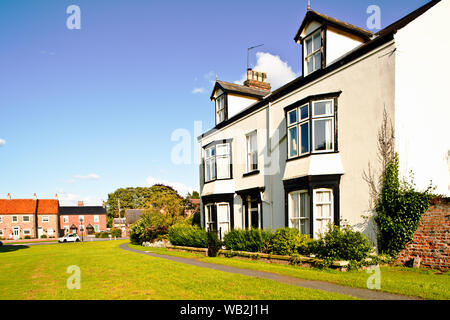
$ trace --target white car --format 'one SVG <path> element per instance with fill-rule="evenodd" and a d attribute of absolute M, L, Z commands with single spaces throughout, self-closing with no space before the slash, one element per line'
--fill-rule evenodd
<path fill-rule="evenodd" d="M 69 242 L 80 242 L 80 238 L 77 234 L 73 233 L 75 234 L 69 234 L 59 238 L 58 241 L 58 242 L 62 243 Z"/>

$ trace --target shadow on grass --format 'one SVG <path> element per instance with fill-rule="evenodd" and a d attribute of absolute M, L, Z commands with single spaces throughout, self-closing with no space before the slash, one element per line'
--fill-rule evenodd
<path fill-rule="evenodd" d="M 29 248 L 29 246 L 23 245 L 4 245 L 0 246 L 0 253 L 12 252 L 15 251 L 23 249 L 25 249 Z"/>

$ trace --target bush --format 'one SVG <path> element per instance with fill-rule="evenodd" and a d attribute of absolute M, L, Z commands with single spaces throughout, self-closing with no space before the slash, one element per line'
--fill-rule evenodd
<path fill-rule="evenodd" d="M 371 241 L 364 235 L 362 233 L 353 231 L 349 226 L 339 227 L 329 223 L 329 229 L 326 233 L 322 235 L 320 239 L 311 243 L 310 248 L 311 253 L 313 253 L 319 258 L 329 261 L 345 260 L 350 261 L 361 261 L 368 257 L 373 249 Z"/>
<path fill-rule="evenodd" d="M 169 240 L 173 245 L 193 247 L 204 248 L 208 248 L 208 236 L 206 231 L 202 229 L 197 226 L 191 226 L 184 224 L 177 224 L 169 227 Z"/>
<path fill-rule="evenodd" d="M 23 238 L 26 239 L 31 239 L 31 236 L 27 235 Z"/>
<path fill-rule="evenodd" d="M 207 231 L 208 241 L 208 256 L 211 257 L 217 257 L 220 249 L 221 249 L 222 243 L 219 239 L 218 237 L 218 233 L 215 231 L 209 231 L 208 233 Z"/>
<path fill-rule="evenodd" d="M 130 231 L 130 240 L 132 244 L 136 244 L 140 245 L 144 242 L 152 242 L 164 239 L 167 239 L 168 235 L 169 224 L 167 220 L 164 215 L 158 212 L 152 212 L 148 213 L 144 213 L 140 219 L 131 226 Z"/>
<path fill-rule="evenodd" d="M 39 238 L 43 239 L 47 239 L 48 238 L 47 235 L 41 235 L 41 237 Z"/>
<path fill-rule="evenodd" d="M 284 228 L 277 230 L 271 241 L 270 246 L 270 252 L 277 255 L 290 255 L 298 253 L 304 255 L 309 254 L 309 248 L 310 244 L 313 240 L 307 235 L 301 235 L 298 229 Z"/>
<path fill-rule="evenodd" d="M 118 228 L 112 228 L 110 234 L 111 232 L 112 237 L 118 237 L 118 238 L 122 237 L 122 230 Z"/>
<path fill-rule="evenodd" d="M 236 251 L 259 252 L 268 253 L 269 249 L 270 242 L 273 236 L 272 232 L 259 229 L 243 230 L 236 229 L 227 233 L 224 238 L 224 244 L 227 250 L 232 250 Z"/>

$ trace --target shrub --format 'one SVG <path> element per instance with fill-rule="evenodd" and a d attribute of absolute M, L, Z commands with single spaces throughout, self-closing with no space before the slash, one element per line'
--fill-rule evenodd
<path fill-rule="evenodd" d="M 322 235 L 320 239 L 311 243 L 310 248 L 311 253 L 313 253 L 318 257 L 327 261 L 345 260 L 352 261 L 361 261 L 368 257 L 373 249 L 371 241 L 364 235 L 362 233 L 353 231 L 349 226 L 339 227 L 329 223 L 329 230 Z"/>
<path fill-rule="evenodd" d="M 177 224 L 169 227 L 169 241 L 174 245 L 193 247 L 204 248 L 208 248 L 208 236 L 206 231 L 202 229 L 197 226 L 191 226 L 184 224 Z"/>
<path fill-rule="evenodd" d="M 270 242 L 273 236 L 272 232 L 259 229 L 243 230 L 236 229 L 227 233 L 224 238 L 224 244 L 227 250 L 232 250 L 236 251 L 259 252 L 268 253 L 269 249 Z"/>
<path fill-rule="evenodd" d="M 309 243 L 312 241 L 308 235 L 301 235 L 298 229 L 283 228 L 277 230 L 271 241 L 270 246 L 270 252 L 277 255 L 291 255 L 296 253 L 305 254 L 309 254 Z"/>
<path fill-rule="evenodd" d="M 48 238 L 47 235 L 43 234 L 45 235 L 41 235 L 41 237 L 39 238 L 44 239 Z"/>
<path fill-rule="evenodd" d="M 110 234 L 111 232 L 112 237 L 118 237 L 118 238 L 122 237 L 122 230 L 118 228 L 112 228 Z"/>
<path fill-rule="evenodd" d="M 130 240 L 132 244 L 138 244 L 140 245 L 144 242 L 152 242 L 164 239 L 167 239 L 168 235 L 169 224 L 167 220 L 164 215 L 158 212 L 152 212 L 148 213 L 144 213 L 140 219 L 131 226 L 130 231 Z"/>
<path fill-rule="evenodd" d="M 31 236 L 27 235 L 23 238 L 26 239 L 31 239 Z"/>
<path fill-rule="evenodd" d="M 219 239 L 216 231 L 209 231 L 207 232 L 208 240 L 208 256 L 211 257 L 217 257 L 220 249 L 221 249 L 222 243 Z"/>

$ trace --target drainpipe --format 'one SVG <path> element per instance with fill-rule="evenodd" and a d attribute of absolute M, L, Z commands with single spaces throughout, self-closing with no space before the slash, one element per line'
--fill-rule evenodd
<path fill-rule="evenodd" d="M 38 239 L 38 201 L 40 200 L 36 199 L 35 214 L 34 221 L 35 219 L 35 238 Z"/>

